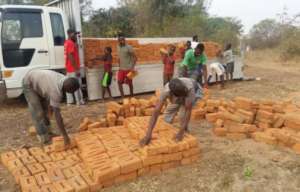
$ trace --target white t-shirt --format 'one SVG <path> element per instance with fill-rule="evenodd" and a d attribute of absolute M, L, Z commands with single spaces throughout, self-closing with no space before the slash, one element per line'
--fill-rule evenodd
<path fill-rule="evenodd" d="M 199 42 L 192 41 L 191 44 L 192 49 L 195 49 L 199 43 Z"/>
<path fill-rule="evenodd" d="M 234 59 L 232 50 L 231 49 L 226 51 L 223 53 L 223 54 L 225 62 L 225 64 L 226 64 L 234 62 Z"/>
<path fill-rule="evenodd" d="M 219 76 L 223 75 L 225 73 L 225 69 L 221 63 L 216 62 L 214 63 L 210 63 L 212 64 L 208 65 L 208 72 L 209 76 L 215 74 L 217 74 Z"/>

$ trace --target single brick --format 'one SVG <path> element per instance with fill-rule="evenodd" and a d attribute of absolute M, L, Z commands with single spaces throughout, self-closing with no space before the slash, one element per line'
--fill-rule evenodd
<path fill-rule="evenodd" d="M 52 160 L 52 161 L 56 162 L 54 161 L 59 161 L 64 159 L 64 155 L 63 157 L 62 153 L 58 153 L 54 152 L 56 153 L 51 153 L 50 156 Z"/>
<path fill-rule="evenodd" d="M 85 181 L 81 176 L 76 176 L 68 180 L 69 184 L 75 189 L 75 192 L 89 192 L 89 187 L 87 183 Z"/>
<path fill-rule="evenodd" d="M 53 185 L 56 190 L 60 192 L 75 192 L 75 190 L 66 180 L 63 180 L 55 182 L 54 181 Z"/>
<path fill-rule="evenodd" d="M 221 137 L 225 137 L 227 133 L 227 129 L 223 128 L 220 128 L 218 127 L 213 129 L 213 133 L 217 136 Z"/>
<path fill-rule="evenodd" d="M 170 169 L 175 168 L 179 166 L 180 166 L 181 162 L 182 161 L 174 161 L 172 162 L 161 164 L 161 167 L 163 171 Z"/>
<path fill-rule="evenodd" d="M 128 156 L 126 157 L 122 157 L 118 162 L 121 168 L 121 174 L 125 174 L 130 173 L 139 169 L 142 167 L 142 163 L 141 159 L 138 158 L 134 156 Z"/>
<path fill-rule="evenodd" d="M 207 121 L 211 123 L 215 123 L 220 117 L 220 114 L 218 113 L 207 113 L 209 114 L 205 114 L 207 115 L 205 116 Z"/>
<path fill-rule="evenodd" d="M 80 174 L 75 167 L 69 167 L 71 168 L 67 168 L 63 170 L 63 173 L 66 179 L 69 179 L 76 176 L 79 176 Z"/>
<path fill-rule="evenodd" d="M 31 153 L 31 155 L 35 156 L 33 155 L 39 154 L 44 152 L 42 148 L 36 147 L 31 147 L 33 148 L 29 148 L 29 152 Z"/>
<path fill-rule="evenodd" d="M 41 154 L 36 154 L 35 156 L 36 160 L 40 163 L 51 162 L 52 160 L 50 156 L 45 153 L 39 153 Z"/>
<path fill-rule="evenodd" d="M 96 192 L 101 191 L 99 190 L 103 188 L 102 184 L 99 183 L 94 180 L 89 176 L 91 175 L 85 174 L 81 174 L 82 177 L 87 184 L 88 184 L 90 192 Z"/>
<path fill-rule="evenodd" d="M 17 157 L 21 158 L 22 157 L 29 156 L 29 153 L 27 149 L 19 149 L 21 150 L 16 150 L 15 153 Z"/>
<path fill-rule="evenodd" d="M 155 165 L 151 165 L 150 167 L 149 174 L 153 175 L 157 175 L 161 174 L 162 170 L 161 164 L 157 164 Z"/>
<path fill-rule="evenodd" d="M 20 158 L 21 160 L 25 165 L 37 163 L 37 161 L 34 157 L 29 155 L 30 156 L 25 156 Z"/>
<path fill-rule="evenodd" d="M 62 180 L 66 179 L 65 178 L 63 172 L 62 173 L 61 169 L 55 168 L 57 169 L 53 169 L 47 170 L 47 173 L 51 181 L 54 182 Z"/>
<path fill-rule="evenodd" d="M 49 171 L 47 170 L 58 168 L 57 164 L 54 162 L 45 162 L 47 163 L 43 163 L 44 168 L 45 166 L 46 171 Z"/>
<path fill-rule="evenodd" d="M 38 186 L 34 185 L 32 186 L 31 186 L 22 190 L 22 192 L 41 192 L 41 188 Z"/>
<path fill-rule="evenodd" d="M 35 174 L 35 178 L 39 186 L 48 185 L 46 184 L 51 184 L 51 181 L 47 173 L 45 172 L 41 172 L 43 173 L 40 173 L 36 175 Z"/>
<path fill-rule="evenodd" d="M 235 141 L 242 140 L 247 138 L 247 135 L 242 133 L 227 133 L 226 136 L 227 138 Z"/>
<path fill-rule="evenodd" d="M 21 183 L 20 182 L 20 178 L 24 177 L 28 177 L 31 176 L 31 175 L 27 168 L 26 167 L 22 167 L 22 168 L 17 169 L 12 172 L 13 175 L 17 184 Z"/>
<path fill-rule="evenodd" d="M 94 179 L 98 181 L 100 184 L 103 181 L 111 179 L 119 175 L 120 175 L 120 166 L 114 163 L 110 163 L 110 164 L 103 165 L 102 167 L 98 167 L 97 169 L 93 170 L 93 175 Z"/>
<path fill-rule="evenodd" d="M 182 152 L 177 152 L 179 153 L 164 154 L 163 157 L 163 163 L 167 163 L 173 161 L 179 161 L 181 160 L 183 155 L 182 156 Z"/>
<path fill-rule="evenodd" d="M 142 176 L 146 175 L 150 172 L 150 168 L 151 167 L 147 166 L 145 167 L 144 167 L 138 170 L 138 176 Z"/>
<path fill-rule="evenodd" d="M 35 180 L 34 176 L 30 176 L 28 177 L 24 177 L 20 178 L 20 183 L 22 191 L 24 191 L 31 188 L 32 187 L 37 186 L 36 180 Z"/>
<path fill-rule="evenodd" d="M 248 132 L 248 128 L 245 126 L 243 126 L 243 124 L 236 123 L 234 122 L 226 121 L 224 125 L 224 128 L 226 128 L 229 134 L 230 133 L 246 133 Z"/>
<path fill-rule="evenodd" d="M 8 161 L 12 160 L 17 159 L 17 157 L 14 152 L 10 151 L 12 152 L 9 152 L 1 153 L 1 160 L 4 165 L 7 166 L 8 162 Z"/>
<path fill-rule="evenodd" d="M 154 156 L 145 156 L 142 158 L 143 166 L 147 166 L 161 163 L 163 162 L 163 155 L 158 155 Z"/>
<path fill-rule="evenodd" d="M 186 151 L 182 152 L 182 154 L 183 158 L 184 158 L 200 154 L 200 151 L 199 147 L 196 147 L 192 148 Z"/>
<path fill-rule="evenodd" d="M 49 184 L 47 185 L 41 186 L 41 192 L 60 192 L 56 190 L 53 184 Z"/>
<path fill-rule="evenodd" d="M 276 145 L 278 142 L 276 138 L 265 133 L 261 132 L 255 132 L 257 133 L 253 133 L 253 137 L 255 141 L 260 142 L 261 142 L 272 145 Z"/>
<path fill-rule="evenodd" d="M 24 165 L 21 161 L 20 159 L 16 159 L 12 160 L 9 160 L 7 164 L 8 169 L 10 172 L 14 172 L 13 171 L 18 169 L 24 167 Z"/>
<path fill-rule="evenodd" d="M 134 181 L 137 177 L 137 171 L 133 171 L 135 172 L 131 172 L 126 174 L 121 174 L 121 175 L 116 177 L 114 181 L 116 185 L 117 184 L 123 183 L 125 182 Z"/>
<path fill-rule="evenodd" d="M 32 164 L 26 165 L 28 169 L 31 173 L 33 175 L 40 173 L 45 171 L 45 169 L 42 164 L 38 163 L 34 163 L 36 164 Z"/>

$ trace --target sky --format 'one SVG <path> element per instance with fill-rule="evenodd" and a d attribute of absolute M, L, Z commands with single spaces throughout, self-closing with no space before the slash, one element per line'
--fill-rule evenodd
<path fill-rule="evenodd" d="M 282 13 L 284 9 L 287 9 L 289 14 L 292 15 L 300 14 L 300 0 L 213 0 L 209 9 L 209 13 L 213 16 L 231 17 L 235 17 L 241 20 L 244 27 L 245 34 L 249 31 L 253 25 L 264 19 L 269 18 L 278 18 L 277 14 Z M 113 7 L 117 6 L 117 0 L 93 0 L 93 5 L 95 9 L 100 8 L 106 8 Z"/>

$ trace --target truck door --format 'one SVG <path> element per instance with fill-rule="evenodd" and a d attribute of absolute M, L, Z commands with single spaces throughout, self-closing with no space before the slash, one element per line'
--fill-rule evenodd
<path fill-rule="evenodd" d="M 45 25 L 43 11 L 42 9 L 14 8 L 8 8 L 3 10 L 2 15 L 2 21 L 1 40 L 3 64 L 3 68 L 4 78 L 8 89 L 13 89 L 20 88 L 22 80 L 28 71 L 34 68 L 49 68 L 49 60 L 47 35 L 47 31 Z"/>

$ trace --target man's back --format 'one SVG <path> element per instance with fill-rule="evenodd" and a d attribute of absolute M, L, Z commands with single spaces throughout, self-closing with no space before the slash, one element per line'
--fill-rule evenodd
<path fill-rule="evenodd" d="M 31 87 L 39 96 L 47 99 L 50 100 L 50 105 L 54 107 L 59 107 L 59 103 L 61 102 L 63 94 L 62 87 L 63 89 L 63 83 L 65 79 L 65 76 L 59 73 L 53 71 L 47 70 L 32 70 L 24 77 L 23 81 L 24 85 L 27 85 Z"/>

